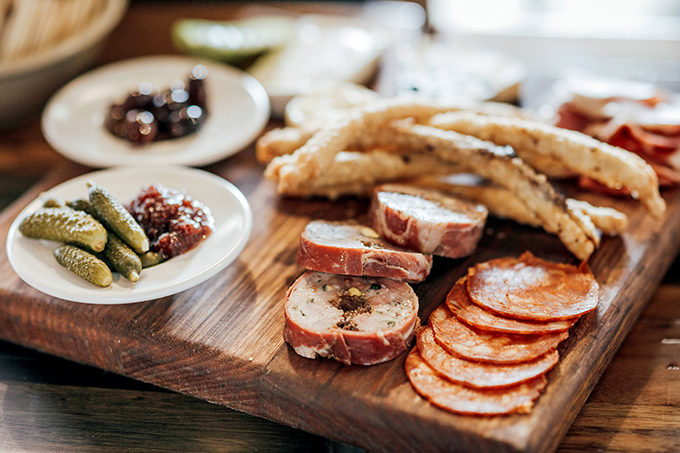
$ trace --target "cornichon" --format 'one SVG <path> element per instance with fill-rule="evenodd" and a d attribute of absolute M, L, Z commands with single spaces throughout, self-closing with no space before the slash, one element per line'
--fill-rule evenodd
<path fill-rule="evenodd" d="M 96 252 L 102 251 L 107 243 L 108 235 L 103 225 L 85 212 L 74 210 L 68 207 L 48 208 L 42 207 L 23 219 L 18 230 L 24 235 L 31 238 L 59 241 L 86 247 Z"/>
<path fill-rule="evenodd" d="M 83 211 L 89 214 L 95 218 L 99 220 L 97 214 L 95 210 L 90 203 L 86 198 L 79 198 L 75 199 L 66 201 L 66 206 L 70 207 L 76 210 Z"/>
<path fill-rule="evenodd" d="M 105 263 L 92 254 L 78 247 L 70 245 L 65 245 L 58 248 L 54 251 L 54 256 L 59 263 L 77 275 L 94 284 L 103 287 L 109 286 L 113 280 L 111 271 Z"/>
<path fill-rule="evenodd" d="M 163 262 L 163 256 L 157 252 L 149 251 L 140 255 L 139 255 L 142 264 L 142 268 L 148 268 L 154 266 Z"/>
<path fill-rule="evenodd" d="M 105 262 L 115 269 L 119 273 L 124 277 L 133 282 L 138 281 L 140 273 L 142 269 L 142 262 L 137 254 L 120 239 L 115 234 L 111 233 L 105 249 L 101 254 Z"/>
<path fill-rule="evenodd" d="M 57 197 L 48 197 L 43 200 L 43 204 L 42 207 L 49 208 L 56 208 L 63 207 L 66 205 L 65 203 L 61 198 Z"/>
<path fill-rule="evenodd" d="M 110 269 L 116 271 L 129 280 L 133 282 L 138 281 L 142 266 L 142 262 L 139 256 L 123 241 L 115 234 L 115 233 L 109 232 L 108 241 L 104 250 L 96 255 L 108 265 Z M 89 200 L 82 198 L 75 199 L 66 201 L 66 205 L 74 209 L 86 212 L 99 220 L 98 215 Z"/>
<path fill-rule="evenodd" d="M 149 250 L 149 241 L 143 229 L 119 201 L 114 197 L 104 188 L 88 180 L 88 197 L 89 201 L 103 223 L 112 231 L 116 234 L 137 253 L 143 253 Z"/>

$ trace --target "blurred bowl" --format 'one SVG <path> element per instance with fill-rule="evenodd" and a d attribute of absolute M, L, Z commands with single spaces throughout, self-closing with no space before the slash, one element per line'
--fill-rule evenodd
<path fill-rule="evenodd" d="M 0 129 L 8 129 L 17 126 L 38 115 L 49 97 L 68 81 L 85 70 L 90 68 L 102 49 L 108 36 L 119 23 L 127 10 L 128 0 L 103 0 L 105 5 L 96 17 L 88 24 L 76 33 L 66 38 L 54 46 L 50 46 L 37 53 L 13 61 L 0 61 Z"/>

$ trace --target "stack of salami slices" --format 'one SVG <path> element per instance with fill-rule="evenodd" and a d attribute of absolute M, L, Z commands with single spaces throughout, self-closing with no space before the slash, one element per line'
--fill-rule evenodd
<path fill-rule="evenodd" d="M 518 258 L 501 258 L 478 264 L 468 270 L 468 274 L 457 282 L 448 294 L 445 303 L 430 313 L 429 324 L 417 332 L 417 345 L 409 354 L 405 363 L 406 373 L 415 390 L 437 407 L 459 414 L 490 415 L 528 412 L 547 384 L 546 374 L 558 361 L 557 345 L 568 337 L 568 330 L 582 315 L 595 309 L 599 299 L 599 286 L 585 263 L 578 266 L 548 262 L 526 252 Z"/>
<path fill-rule="evenodd" d="M 484 207 L 426 191 L 395 187 L 377 189 L 369 214 L 374 228 L 350 222 L 311 221 L 301 235 L 296 262 L 308 270 L 289 288 L 286 296 L 284 338 L 300 356 L 311 358 L 323 357 L 336 359 L 346 364 L 372 365 L 390 360 L 407 351 L 413 340 L 418 322 L 419 301 L 409 283 L 423 282 L 433 266 L 432 254 L 458 258 L 472 253 L 481 235 L 487 212 Z"/>

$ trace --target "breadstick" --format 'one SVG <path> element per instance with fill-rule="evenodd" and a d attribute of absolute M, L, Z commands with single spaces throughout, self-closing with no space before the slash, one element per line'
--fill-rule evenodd
<path fill-rule="evenodd" d="M 265 164 L 270 162 L 275 157 L 293 153 L 296 150 L 304 145 L 314 133 L 314 131 L 307 131 L 302 128 L 296 127 L 286 127 L 273 129 L 262 135 L 256 142 L 256 155 L 258 162 Z"/>
<path fill-rule="evenodd" d="M 416 156 L 412 154 L 399 154 L 377 150 L 363 152 L 341 152 L 337 154 L 332 164 L 320 175 L 306 184 L 297 186 L 286 191 L 284 195 L 306 197 L 323 197 L 334 199 L 343 196 L 365 196 L 370 195 L 375 187 L 381 183 L 404 179 L 410 179 L 426 175 L 445 175 L 460 172 L 460 166 L 445 162 L 435 156 Z"/>
<path fill-rule="evenodd" d="M 548 232 L 558 235 L 565 246 L 579 259 L 586 261 L 595 249 L 599 241 L 599 234 L 581 216 L 567 209 L 564 199 L 549 183 L 545 175 L 539 174 L 512 153 L 511 149 L 502 148 L 490 143 L 468 136 L 427 126 L 415 125 L 410 127 L 403 126 L 395 127 L 395 131 L 424 142 L 429 153 L 449 162 L 468 167 L 475 173 L 509 190 L 534 214 L 541 220 L 541 226 Z"/>
<path fill-rule="evenodd" d="M 410 118 L 417 123 L 423 123 L 437 113 L 469 109 L 481 114 L 508 115 L 514 116 L 525 115 L 521 109 L 507 104 L 488 102 L 476 104 L 460 104 L 442 103 L 430 100 L 403 97 L 379 100 L 362 108 L 349 110 L 346 117 L 340 117 L 334 122 L 319 130 L 291 155 L 285 155 L 274 158 L 269 164 L 264 175 L 270 179 L 283 181 L 283 187 L 303 184 L 317 174 L 324 165 L 329 165 L 338 152 L 354 149 L 371 149 L 375 147 L 374 143 L 381 142 L 380 148 L 390 147 L 383 138 L 374 138 L 378 133 L 390 134 L 384 127 L 393 120 Z"/>
<path fill-rule="evenodd" d="M 541 161 L 532 157 L 539 156 L 550 156 L 554 159 L 551 166 L 558 162 L 566 169 L 591 178 L 611 188 L 619 189 L 625 187 L 633 192 L 655 217 L 660 217 L 667 208 L 659 193 L 657 175 L 649 164 L 633 153 L 607 144 L 581 133 L 523 119 L 497 116 L 483 116 L 468 112 L 449 112 L 432 118 L 429 123 L 438 128 L 455 131 L 459 133 L 472 135 L 483 140 L 489 140 L 499 145 L 508 145 L 513 147 L 518 155 L 540 171 L 549 171 L 549 168 L 541 168 Z"/>
<path fill-rule="evenodd" d="M 620 235 L 626 230 L 628 223 L 628 219 L 626 215 L 610 207 L 600 207 L 594 206 L 585 201 L 568 198 L 566 202 L 569 209 L 582 212 L 590 217 L 594 225 L 605 234 L 612 236 Z"/>
<path fill-rule="evenodd" d="M 431 187 L 451 195 L 479 203 L 485 205 L 494 216 L 505 219 L 509 219 L 521 224 L 536 227 L 541 227 L 541 220 L 536 214 L 528 210 L 526 206 L 512 193 L 504 188 L 478 177 L 473 181 L 462 181 L 461 176 L 469 177 L 477 175 L 458 175 L 451 177 L 440 177 L 426 176 L 409 182 L 417 186 Z M 594 226 L 604 234 L 610 236 L 620 235 L 626 230 L 628 223 L 627 216 L 614 208 L 594 206 L 585 201 L 568 198 L 565 201 L 568 209 L 587 215 L 591 220 Z"/>

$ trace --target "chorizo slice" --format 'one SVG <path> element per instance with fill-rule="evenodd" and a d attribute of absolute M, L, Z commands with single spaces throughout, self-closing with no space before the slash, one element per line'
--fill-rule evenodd
<path fill-rule="evenodd" d="M 539 321 L 552 321 L 569 319 L 580 316 L 595 309 L 599 299 L 599 286 L 585 261 L 579 266 L 551 262 L 535 257 L 530 252 L 526 252 L 518 258 L 500 258 L 477 264 L 468 269 L 468 290 L 471 300 L 476 304 L 495 313 L 512 318 Z"/>
<path fill-rule="evenodd" d="M 560 332 L 570 329 L 578 318 L 554 321 L 531 321 L 514 319 L 500 316 L 483 309 L 471 301 L 467 286 L 467 277 L 462 277 L 451 289 L 446 298 L 446 305 L 459 320 L 479 329 L 503 333 L 532 335 Z"/>
<path fill-rule="evenodd" d="M 516 413 L 528 413 L 533 406 L 534 400 L 538 398 L 548 382 L 544 374 L 524 383 L 515 386 L 498 389 L 474 389 L 454 383 L 442 377 L 422 359 L 417 348 L 413 348 L 405 360 L 405 370 L 408 378 L 414 389 L 423 397 L 435 406 L 450 412 L 467 415 L 481 415 L 486 416 Z"/>
<path fill-rule="evenodd" d="M 488 213 L 487 209 L 482 205 L 446 195 L 438 191 L 398 184 L 390 184 L 377 187 L 372 197 L 369 210 L 370 224 L 379 235 L 391 242 L 422 253 L 453 258 L 467 257 L 473 253 L 481 237 Z"/>
<path fill-rule="evenodd" d="M 450 354 L 436 342 L 431 326 L 426 326 L 417 332 L 417 341 L 418 349 L 423 360 L 437 372 L 453 382 L 473 388 L 494 388 L 512 386 L 530 380 L 546 373 L 558 362 L 559 354 L 555 348 L 542 356 L 534 360 L 517 364 L 503 365 L 484 363 L 466 360 Z"/>
<path fill-rule="evenodd" d="M 432 312 L 429 318 L 437 342 L 449 353 L 472 361 L 500 364 L 513 364 L 533 360 L 547 353 L 568 337 L 567 331 L 552 334 L 534 335 L 513 335 L 484 331 L 467 325 L 459 321 L 445 305 L 443 304 Z"/>
<path fill-rule="evenodd" d="M 298 264 L 310 270 L 336 274 L 359 276 L 384 277 L 413 282 L 423 281 L 430 272 L 432 265 L 432 256 L 412 251 L 389 243 L 383 239 L 371 228 L 357 224 L 316 220 L 309 223 L 301 235 L 297 256 Z"/>
<path fill-rule="evenodd" d="M 287 292 L 284 310 L 285 315 L 284 338 L 299 355 L 308 358 L 333 358 L 345 364 L 372 365 L 390 360 L 407 351 L 414 337 L 417 322 L 418 298 L 408 283 L 384 278 L 354 277 L 308 271 L 299 277 Z"/>

